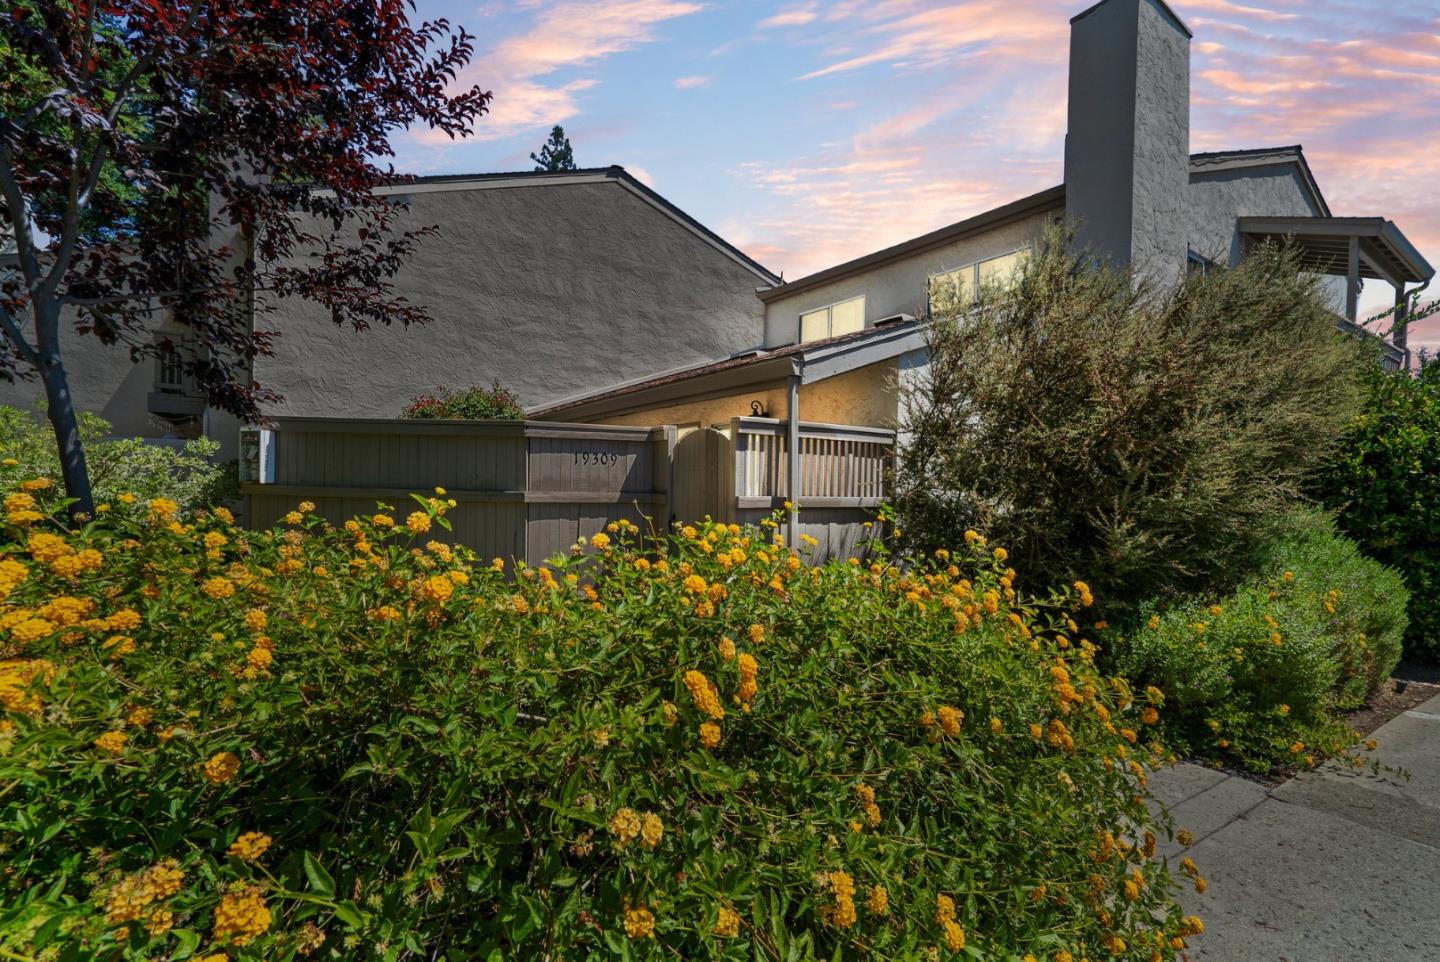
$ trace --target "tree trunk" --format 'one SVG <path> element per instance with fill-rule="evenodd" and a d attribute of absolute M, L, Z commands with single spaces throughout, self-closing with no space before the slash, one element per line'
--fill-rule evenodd
<path fill-rule="evenodd" d="M 70 507 L 71 518 L 77 521 L 88 520 L 94 516 L 94 503 L 84 450 L 78 424 L 78 417 L 68 385 L 63 363 L 57 351 L 52 350 L 42 356 L 40 373 L 47 397 L 47 414 L 56 438 L 62 476 L 67 496 L 75 500 Z"/>

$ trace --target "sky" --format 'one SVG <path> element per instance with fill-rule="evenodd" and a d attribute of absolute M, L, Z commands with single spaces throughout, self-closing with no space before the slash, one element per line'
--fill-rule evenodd
<path fill-rule="evenodd" d="M 396 169 L 418 174 L 527 170 L 553 124 L 563 124 L 582 168 L 618 164 L 769 268 L 793 279 L 1061 183 L 1070 19 L 1088 0 L 797 0 L 415 0 L 420 19 L 444 18 L 476 35 L 476 55 L 456 85 L 493 91 L 492 108 L 469 139 L 453 141 L 431 131 L 410 131 L 396 138 Z M 1440 266 L 1440 0 L 1175 0 L 1171 5 L 1193 31 L 1191 151 L 1300 144 L 1335 215 L 1385 216 L 1395 221 L 1433 265 Z M 1440 315 L 1412 327 L 1411 346 L 1440 347 Z M 1362 311 L 1384 309 L 1393 297 L 1388 286 L 1372 281 L 1362 296 Z"/>

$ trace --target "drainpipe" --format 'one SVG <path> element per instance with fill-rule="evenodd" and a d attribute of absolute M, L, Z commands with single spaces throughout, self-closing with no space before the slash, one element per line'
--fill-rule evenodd
<path fill-rule="evenodd" d="M 800 468 L 799 393 L 801 378 L 800 374 L 792 374 L 788 379 L 787 424 L 787 485 L 786 498 L 792 506 L 788 516 L 786 539 L 788 547 L 795 548 L 798 543 L 799 479 Z"/>

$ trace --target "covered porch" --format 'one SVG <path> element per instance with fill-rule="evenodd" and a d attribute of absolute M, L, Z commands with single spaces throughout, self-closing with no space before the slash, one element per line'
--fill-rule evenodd
<path fill-rule="evenodd" d="M 1365 328 L 1357 314 L 1362 280 L 1378 280 L 1391 286 L 1394 293 L 1388 344 L 1394 349 L 1397 366 L 1408 366 L 1407 323 L 1408 296 L 1428 285 L 1436 271 L 1393 222 L 1381 217 L 1240 217 L 1237 224 L 1243 249 L 1266 240 L 1291 240 L 1300 248 L 1302 269 L 1318 274 L 1345 277 L 1346 284 L 1344 320 L 1350 330 L 1384 337 L 1384 332 Z"/>

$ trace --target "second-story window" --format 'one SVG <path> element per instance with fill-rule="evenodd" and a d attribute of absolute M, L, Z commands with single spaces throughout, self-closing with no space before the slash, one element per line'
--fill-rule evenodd
<path fill-rule="evenodd" d="M 804 342 L 820 340 L 862 330 L 864 326 L 865 297 L 861 296 L 803 313 L 799 317 L 799 341 Z"/>
<path fill-rule="evenodd" d="M 930 276 L 930 308 L 932 312 L 964 309 L 974 304 L 981 288 L 1007 282 L 1020 270 L 1031 252 L 1028 247 L 1002 255 L 978 261 Z"/>

